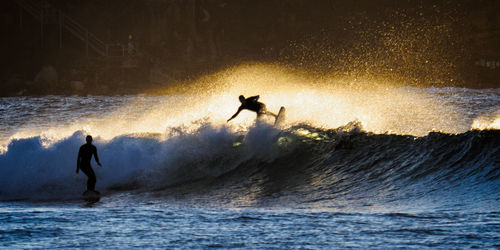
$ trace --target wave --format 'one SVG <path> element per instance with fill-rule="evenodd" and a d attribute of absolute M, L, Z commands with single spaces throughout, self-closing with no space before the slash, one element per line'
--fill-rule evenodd
<path fill-rule="evenodd" d="M 232 144 L 238 135 L 230 132 L 227 128 L 223 127 L 216 128 L 208 126 L 203 126 L 193 133 L 186 133 L 178 130 L 176 135 L 167 140 L 163 140 L 158 134 L 144 134 L 118 136 L 108 142 L 98 137 L 94 139 L 103 166 L 99 167 L 93 164 L 98 180 L 97 189 L 108 189 L 118 187 L 157 187 L 217 174 L 227 168 L 222 165 L 207 168 L 205 164 L 217 159 L 233 149 Z M 12 140 L 9 144 L 6 152 L 0 156 L 0 199 L 10 199 L 72 197 L 82 192 L 85 188 L 86 177 L 82 173 L 75 175 L 77 152 L 86 136 L 82 131 L 78 131 L 69 137 L 46 146 L 43 137 L 38 136 L 30 138 Z"/>
<path fill-rule="evenodd" d="M 108 193 L 129 191 L 140 192 L 152 192 L 159 196 L 192 197 L 201 200 L 239 205 L 300 204 L 308 206 L 341 206 L 351 204 L 363 205 L 419 199 L 442 200 L 444 194 L 453 194 L 453 197 L 498 200 L 500 180 L 500 130 L 474 130 L 459 134 L 449 134 L 434 132 L 422 137 L 368 133 L 363 131 L 358 123 L 353 122 L 336 129 L 323 129 L 302 124 L 283 130 L 264 124 L 258 124 L 243 132 L 234 132 L 226 126 L 216 126 L 205 124 L 195 131 L 188 132 L 181 129 L 172 129 L 168 136 L 161 134 L 135 134 L 119 136 L 107 141 L 98 137 L 94 139 L 103 167 L 93 166 L 97 176 L 97 189 Z M 35 199 L 68 199 L 78 197 L 85 188 L 86 177 L 82 174 L 75 174 L 77 153 L 86 136 L 81 130 L 72 135 L 47 146 L 41 136 L 12 140 L 9 144 L 6 152 L 0 155 L 0 200 Z"/>

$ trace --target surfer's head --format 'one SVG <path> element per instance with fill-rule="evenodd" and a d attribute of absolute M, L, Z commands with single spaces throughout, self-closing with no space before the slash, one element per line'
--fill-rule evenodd
<path fill-rule="evenodd" d="M 242 95 L 241 96 L 240 94 L 239 99 L 242 104 L 245 100 L 245 97 Z"/>
<path fill-rule="evenodd" d="M 92 136 L 88 135 L 86 138 L 86 142 L 90 144 L 91 143 L 93 139 Z"/>

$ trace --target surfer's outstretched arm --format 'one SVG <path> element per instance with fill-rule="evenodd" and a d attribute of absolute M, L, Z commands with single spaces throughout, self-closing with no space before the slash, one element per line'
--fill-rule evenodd
<path fill-rule="evenodd" d="M 227 120 L 227 122 L 228 122 L 233 119 L 241 112 L 242 108 L 241 106 L 240 106 L 237 111 L 232 117 Z"/>

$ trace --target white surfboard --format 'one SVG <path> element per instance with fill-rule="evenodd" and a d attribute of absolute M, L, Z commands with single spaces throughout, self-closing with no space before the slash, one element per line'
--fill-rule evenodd
<path fill-rule="evenodd" d="M 286 118 L 285 112 L 286 110 L 284 106 L 282 106 L 279 111 L 275 119 L 275 121 L 274 126 L 279 127 L 283 126 L 285 122 L 285 116 Z"/>

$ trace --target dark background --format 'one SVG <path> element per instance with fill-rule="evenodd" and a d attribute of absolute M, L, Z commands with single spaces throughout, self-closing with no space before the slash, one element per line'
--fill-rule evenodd
<path fill-rule="evenodd" d="M 391 0 L 370 1 L 366 0 L 337 1 L 333 0 L 231 0 L 89 0 L 85 1 L 75 0 L 22 1 L 6 0 L 1 3 L 0 21 L 1 48 L 0 71 L 1 95 L 76 94 L 101 94 L 134 93 L 195 77 L 246 62 L 259 62 L 276 63 L 292 69 L 306 70 L 316 75 L 331 74 L 354 78 L 376 76 L 414 86 L 454 86 L 474 88 L 500 87 L 500 1 L 492 0 L 437 1 Z M 87 52 L 85 40 L 78 39 L 65 29 L 60 30 L 60 12 L 71 18 L 110 47 L 106 57 L 91 49 Z M 44 7 L 43 23 L 23 8 L 23 3 Z M 129 34 L 134 48 L 129 51 Z"/>

